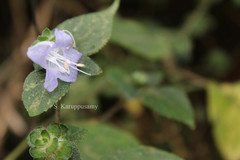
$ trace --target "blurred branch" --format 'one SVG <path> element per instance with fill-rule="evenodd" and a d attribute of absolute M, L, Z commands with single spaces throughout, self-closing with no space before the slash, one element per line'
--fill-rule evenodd
<path fill-rule="evenodd" d="M 17 111 L 14 105 L 14 101 L 5 91 L 5 93 L 0 95 L 0 115 L 2 119 L 5 123 L 14 133 L 20 137 L 24 135 L 26 131 L 27 125 L 23 118 Z"/>
<path fill-rule="evenodd" d="M 30 13 L 32 20 L 32 21 L 35 31 L 37 34 L 38 35 L 41 33 L 37 25 L 35 12 L 36 4 L 37 1 L 35 0 L 29 0 L 31 1 L 27 1 L 29 2 L 31 7 L 30 6 L 31 10 L 30 8 Z"/>
<path fill-rule="evenodd" d="M 190 36 L 191 36 L 192 33 L 195 27 L 195 26 L 199 25 L 199 24 L 201 20 L 205 15 L 211 6 L 216 0 L 198 0 L 199 2 L 199 3 L 196 9 L 191 13 L 189 15 L 185 21 L 181 29 L 180 28 L 180 33 Z"/>
<path fill-rule="evenodd" d="M 28 19 L 27 16 L 26 1 L 18 0 L 9 0 L 8 2 L 11 9 L 11 13 L 13 24 L 13 30 L 14 28 L 13 34 L 14 38 L 13 39 L 16 44 L 20 44 L 16 41 L 22 40 L 24 36 L 25 31 L 26 33 Z"/>
<path fill-rule="evenodd" d="M 27 142 L 27 138 L 24 138 L 24 139 L 10 154 L 4 159 L 7 160 L 14 160 L 18 158 L 27 148 L 28 146 Z"/>
<path fill-rule="evenodd" d="M 104 122 L 108 120 L 113 117 L 113 115 L 117 113 L 122 107 L 123 106 L 121 102 L 121 100 L 120 100 L 116 103 L 118 104 L 116 104 L 112 107 L 97 120 L 100 122 Z"/>
<path fill-rule="evenodd" d="M 205 88 L 209 80 L 208 79 L 193 72 L 180 68 L 177 66 L 172 58 L 170 58 L 162 62 L 164 69 L 170 77 L 174 77 L 179 79 L 181 80 L 185 80 L 194 85 L 203 88 Z"/>

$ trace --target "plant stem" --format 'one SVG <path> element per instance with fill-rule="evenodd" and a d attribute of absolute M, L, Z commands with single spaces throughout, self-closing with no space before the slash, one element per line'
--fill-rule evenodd
<path fill-rule="evenodd" d="M 60 99 L 57 103 L 56 114 L 56 123 L 60 123 L 60 116 L 61 104 Z"/>
<path fill-rule="evenodd" d="M 99 122 L 104 122 L 108 120 L 113 117 L 114 114 L 116 113 L 122 108 L 123 104 L 119 101 L 119 103 L 118 101 L 116 105 L 115 105 L 104 114 L 99 118 Z"/>
<path fill-rule="evenodd" d="M 25 137 L 24 140 L 21 142 L 20 143 L 5 159 L 6 160 L 14 160 L 18 158 L 27 148 L 28 147 L 27 143 L 27 139 Z"/>

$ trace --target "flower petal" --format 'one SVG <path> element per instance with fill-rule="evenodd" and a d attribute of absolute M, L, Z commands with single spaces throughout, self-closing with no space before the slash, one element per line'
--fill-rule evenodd
<path fill-rule="evenodd" d="M 37 44 L 28 48 L 27 55 L 33 62 L 39 65 L 44 68 L 46 68 L 46 58 L 51 47 L 53 46 L 54 42 L 46 41 L 42 42 L 40 42 Z"/>
<path fill-rule="evenodd" d="M 55 44 L 56 48 L 61 47 L 61 48 L 64 47 L 70 48 L 71 47 L 73 42 L 72 37 L 63 31 L 61 31 L 57 29 L 55 29 L 55 35 L 56 39 Z"/>
<path fill-rule="evenodd" d="M 78 62 L 82 55 L 83 54 L 79 52 L 75 49 L 71 48 L 67 49 L 65 49 L 63 50 L 64 54 L 63 56 L 73 62 L 76 63 Z"/>
<path fill-rule="evenodd" d="M 60 80 L 67 82 L 75 82 L 77 80 L 78 72 L 78 71 L 72 68 L 70 68 L 70 74 L 66 73 L 61 73 L 59 70 L 56 75 Z"/>
<path fill-rule="evenodd" d="M 63 81 L 68 82 L 75 82 L 77 79 L 78 72 L 77 70 L 70 67 L 70 74 L 64 73 L 62 73 L 59 71 L 58 70 L 57 77 Z M 63 51 L 64 55 L 63 56 L 67 59 L 72 62 L 77 63 L 82 55 L 81 53 L 74 49 L 70 48 L 68 49 L 64 49 Z M 73 67 L 77 68 L 76 66 Z"/>
<path fill-rule="evenodd" d="M 58 82 L 57 77 L 54 72 L 50 70 L 46 70 L 46 75 L 45 80 L 44 87 L 48 92 L 52 92 L 58 85 Z"/>

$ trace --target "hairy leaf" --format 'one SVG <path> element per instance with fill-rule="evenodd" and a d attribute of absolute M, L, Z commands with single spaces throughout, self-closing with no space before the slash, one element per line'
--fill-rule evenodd
<path fill-rule="evenodd" d="M 111 34 L 113 17 L 119 5 L 119 0 L 115 0 L 113 4 L 108 8 L 102 11 L 92 13 L 83 15 L 69 19 L 65 21 L 56 27 L 62 30 L 66 30 L 70 31 L 75 39 L 76 43 L 76 48 L 83 54 L 88 56 L 93 54 L 100 50 L 107 42 L 109 39 Z"/>
<path fill-rule="evenodd" d="M 34 71 L 29 74 L 24 83 L 23 89 L 22 98 L 24 105 L 28 112 L 30 117 L 36 116 L 46 111 L 50 108 L 64 96 L 69 89 L 71 84 L 72 83 L 67 83 L 60 80 L 58 82 L 58 87 L 52 92 L 48 92 L 44 87 L 45 76 L 45 72 L 43 71 Z"/>
<path fill-rule="evenodd" d="M 115 150 L 106 155 L 101 158 L 101 160 L 183 160 L 183 159 L 178 157 L 173 154 L 151 147 L 144 146 L 140 146 L 130 147 L 126 146 L 125 148 Z"/>

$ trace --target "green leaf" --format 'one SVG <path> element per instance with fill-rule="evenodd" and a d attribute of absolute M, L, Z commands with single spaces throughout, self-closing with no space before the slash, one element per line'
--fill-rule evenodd
<path fill-rule="evenodd" d="M 120 18 L 119 17 L 114 19 L 114 23 L 112 36 L 111 37 L 111 41 L 119 45 L 128 49 L 134 53 L 147 59 L 152 60 L 161 59 L 165 58 L 171 54 L 171 46 L 169 30 L 168 32 L 166 29 L 162 28 L 151 27 L 142 23 L 137 21 Z"/>
<path fill-rule="evenodd" d="M 35 143 L 36 143 L 39 138 L 40 136 L 41 138 L 41 134 L 43 130 L 44 132 L 45 128 L 40 126 L 36 128 L 35 127 L 34 131 L 32 131 L 29 135 L 27 139 L 27 141 L 30 147 L 31 146 L 32 147 L 36 145 Z"/>
<path fill-rule="evenodd" d="M 62 136 L 61 135 L 59 124 L 55 123 L 49 125 L 47 131 L 48 129 L 48 132 L 56 137 Z"/>
<path fill-rule="evenodd" d="M 63 159 L 63 160 L 68 159 L 72 156 L 73 150 L 73 149 L 72 145 L 70 141 L 62 141 L 64 142 L 60 142 L 58 148 L 58 150 L 55 155 L 54 158 L 58 160 Z"/>
<path fill-rule="evenodd" d="M 113 151 L 118 148 L 123 148 L 127 146 L 131 147 L 136 146 L 140 143 L 133 137 L 133 136 L 126 132 L 107 124 L 91 123 L 83 123 L 85 124 L 80 124 L 78 125 L 87 130 L 88 130 L 88 135 L 86 139 L 82 142 L 77 144 L 78 149 L 81 151 L 81 158 L 84 160 L 99 160 L 102 155 L 106 155 L 111 151 Z"/>
<path fill-rule="evenodd" d="M 212 124 L 213 128 L 213 133 L 216 144 L 219 150 L 225 159 L 231 160 L 235 160 L 240 159 L 240 125 L 239 127 L 240 117 L 239 115 L 240 111 L 240 84 L 239 82 L 231 84 L 227 83 L 219 84 L 212 82 L 208 86 L 207 93 L 208 91 L 208 115 L 209 119 Z"/>
<path fill-rule="evenodd" d="M 97 52 L 106 44 L 109 39 L 111 34 L 113 17 L 119 5 L 119 0 L 115 0 L 113 4 L 108 8 L 102 11 L 92 13 L 83 15 L 69 19 L 65 21 L 56 27 L 62 30 L 66 30 L 70 31 L 75 39 L 76 43 L 76 48 L 83 54 L 88 56 L 93 54 Z"/>
<path fill-rule="evenodd" d="M 103 79 L 103 76 L 96 78 L 91 78 L 86 76 L 84 77 L 78 78 L 76 82 L 72 84 L 71 88 L 70 88 L 69 92 L 64 98 L 62 102 L 63 104 L 67 104 L 76 105 L 82 103 L 92 104 L 97 104 L 97 102 L 95 103 L 95 102 L 97 98 L 97 93 L 102 90 L 106 88 L 106 85 L 107 83 L 105 79 Z M 79 115 L 78 113 L 77 115 Z"/>
<path fill-rule="evenodd" d="M 67 127 L 69 131 L 69 140 L 72 144 L 73 153 L 71 159 L 72 160 L 81 160 L 80 152 L 78 148 L 77 149 L 77 145 L 82 143 L 82 141 L 86 138 L 87 134 L 87 130 L 76 127 L 75 126 L 67 125 Z"/>
<path fill-rule="evenodd" d="M 142 96 L 142 102 L 148 107 L 154 111 L 162 115 L 182 122 L 189 126 L 189 127 L 194 128 L 194 117 L 192 107 L 190 102 L 185 93 L 178 89 L 173 87 L 163 87 L 159 89 L 145 91 Z"/>
<path fill-rule="evenodd" d="M 41 71 L 34 71 L 29 74 L 24 83 L 22 97 L 23 102 L 26 109 L 30 117 L 36 116 L 46 111 L 50 108 L 57 102 L 66 94 L 70 87 L 71 83 L 67 83 L 60 80 L 58 82 L 58 87 L 52 92 L 48 92 L 44 87 L 45 76 L 45 72 Z"/>
<path fill-rule="evenodd" d="M 70 135 L 69 138 L 70 136 L 69 140 L 74 144 L 77 145 L 77 144 L 82 142 L 86 137 L 87 133 L 87 130 L 76 127 L 75 126 L 67 125 L 67 127 L 69 131 Z"/>
<path fill-rule="evenodd" d="M 172 38 L 172 47 L 175 55 L 178 59 L 185 60 L 189 60 L 191 54 L 192 48 L 192 43 L 191 39 L 187 36 L 183 34 L 175 34 L 174 38 Z"/>
<path fill-rule="evenodd" d="M 140 146 L 130 147 L 126 146 L 126 147 L 122 149 L 118 149 L 111 152 L 101 158 L 101 160 L 183 160 L 183 159 L 176 156 L 167 152 L 151 147 L 144 146 Z"/>
<path fill-rule="evenodd" d="M 84 55 L 80 58 L 79 63 L 81 63 L 85 65 L 85 67 L 79 68 L 85 72 L 89 73 L 90 74 L 92 75 L 90 76 L 99 75 L 101 72 L 102 74 L 102 71 L 100 67 L 90 58 Z M 82 76 L 82 74 L 85 75 L 85 74 L 79 72 Z"/>
<path fill-rule="evenodd" d="M 55 41 L 55 37 L 54 30 L 52 30 L 52 31 L 47 28 L 45 28 L 42 32 L 42 34 L 38 36 L 38 38 L 31 44 L 34 45 L 42 41 Z"/>
<path fill-rule="evenodd" d="M 127 73 L 123 72 L 125 71 L 121 69 L 116 67 L 112 67 L 106 71 L 107 78 L 109 81 L 111 83 L 116 86 L 119 91 L 128 99 L 132 99 L 136 97 L 137 93 L 137 92 L 133 85 L 131 81 L 131 77 L 127 75 Z"/>
<path fill-rule="evenodd" d="M 57 138 L 53 138 L 51 143 L 50 144 L 46 149 L 46 151 L 47 153 L 57 150 L 58 146 L 58 139 Z"/>
<path fill-rule="evenodd" d="M 77 147 L 75 147 L 77 146 L 73 144 L 73 153 L 71 158 L 69 159 L 72 160 L 81 160 L 81 156 L 79 151 Z"/>
<path fill-rule="evenodd" d="M 42 32 L 42 36 L 46 36 L 47 37 L 51 35 L 51 30 L 49 28 L 45 28 Z"/>
<path fill-rule="evenodd" d="M 47 155 L 48 154 L 38 148 L 30 148 L 29 151 L 30 155 L 35 158 L 39 158 L 43 157 Z"/>

